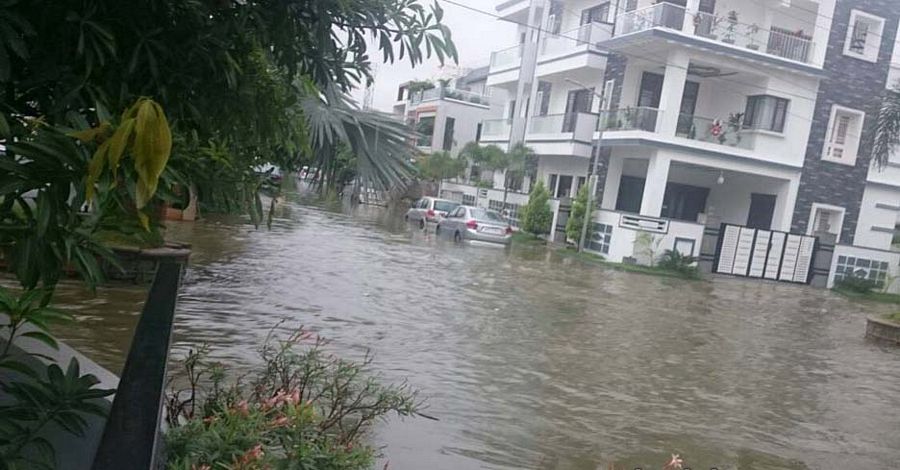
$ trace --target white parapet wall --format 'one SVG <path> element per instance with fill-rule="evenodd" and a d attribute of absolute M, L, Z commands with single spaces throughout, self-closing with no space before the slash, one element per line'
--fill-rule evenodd
<path fill-rule="evenodd" d="M 606 210 L 594 211 L 593 222 L 600 225 L 600 231 L 593 231 L 587 250 L 604 256 L 608 261 L 622 263 L 624 258 L 632 257 L 642 264 L 649 264 L 649 256 L 640 246 L 636 246 L 636 241 L 640 233 L 646 233 L 651 236 L 652 250 L 658 258 L 666 251 L 675 249 L 686 255 L 699 258 L 704 229 L 704 225 L 669 219 L 656 218 Z"/>
<path fill-rule="evenodd" d="M 880 283 L 885 292 L 900 294 L 900 252 L 883 250 L 847 245 L 836 245 L 828 280 L 828 288 L 834 287 L 835 283 L 846 276 L 852 275 L 866 278 Z"/>

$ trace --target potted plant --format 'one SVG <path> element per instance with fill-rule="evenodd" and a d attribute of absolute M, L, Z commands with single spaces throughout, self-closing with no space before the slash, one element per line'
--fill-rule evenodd
<path fill-rule="evenodd" d="M 759 50 L 759 45 L 756 43 L 757 39 L 757 34 L 759 33 L 760 29 L 759 25 L 755 23 L 747 26 L 747 34 L 750 38 L 750 42 L 747 46 L 748 49 L 755 50 Z"/>
<path fill-rule="evenodd" d="M 715 40 L 717 40 L 716 29 L 721 19 L 716 15 L 704 13 L 701 13 L 694 16 L 695 35 Z"/>
<path fill-rule="evenodd" d="M 739 23 L 739 19 L 738 14 L 734 9 L 728 13 L 727 19 L 726 17 L 727 24 L 724 36 L 722 41 L 726 43 L 733 44 L 735 43 L 735 39 L 737 32 L 737 28 Z"/>

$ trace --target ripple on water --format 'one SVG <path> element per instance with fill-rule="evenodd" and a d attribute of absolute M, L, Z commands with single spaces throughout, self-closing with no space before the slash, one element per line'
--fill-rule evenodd
<path fill-rule="evenodd" d="M 252 368 L 256 348 L 277 321 L 286 318 L 331 338 L 334 350 L 355 357 L 374 347 L 377 371 L 392 381 L 406 378 L 429 397 L 429 413 L 441 420 L 392 421 L 377 432 L 394 469 L 540 468 L 593 470 L 615 462 L 618 468 L 658 468 L 670 451 L 685 454 L 691 467 L 774 469 L 893 468 L 900 457 L 897 411 L 900 407 L 900 351 L 863 341 L 864 316 L 882 307 L 863 308 L 824 291 L 797 286 L 717 278 L 711 282 L 690 282 L 609 271 L 538 253 L 453 246 L 416 231 L 401 231 L 379 211 L 361 210 L 352 216 L 291 204 L 289 217 L 277 218 L 272 231 L 208 222 L 171 225 L 176 238 L 193 243 L 194 254 L 180 295 L 173 352 L 180 355 L 203 341 L 212 344 L 216 357 Z M 94 301 L 72 291 L 68 305 L 86 313 L 69 333 L 71 340 L 112 369 L 118 369 L 145 292 L 140 290 L 104 291 Z"/>

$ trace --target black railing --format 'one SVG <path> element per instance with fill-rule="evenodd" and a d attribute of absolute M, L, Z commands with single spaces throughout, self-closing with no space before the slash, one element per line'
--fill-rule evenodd
<path fill-rule="evenodd" d="M 183 264 L 164 260 L 159 266 L 140 319 L 138 323 L 110 413 L 93 465 L 93 470 L 112 470 L 129 469 L 146 470 L 159 468 L 157 460 L 166 378 L 166 370 L 171 339 L 176 301 Z"/>

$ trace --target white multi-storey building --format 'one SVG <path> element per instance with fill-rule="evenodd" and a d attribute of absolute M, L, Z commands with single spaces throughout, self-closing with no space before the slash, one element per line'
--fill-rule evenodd
<path fill-rule="evenodd" d="M 635 237 L 642 231 L 655 232 L 661 249 L 676 249 L 699 257 L 705 227 L 736 226 L 734 243 L 761 262 L 776 260 L 783 269 L 790 253 L 832 243 L 836 245 L 831 279 L 856 271 L 882 279 L 900 274 L 900 254 L 891 251 L 900 212 L 900 158 L 885 169 L 870 166 L 872 131 L 885 85 L 900 69 L 891 66 L 897 32 L 900 4 L 891 0 L 510 0 L 496 7 L 501 18 L 520 23 L 515 46 L 494 52 L 486 84 L 509 94 L 502 118 L 484 121 L 481 143 L 504 146 L 521 139 L 541 156 L 536 177 L 550 188 L 558 212 L 556 229 L 563 227 L 570 198 L 588 179 L 598 156 L 599 202 L 589 248 L 617 262 L 635 256 Z M 754 266 L 739 264 L 734 271 L 754 272 Z"/>

